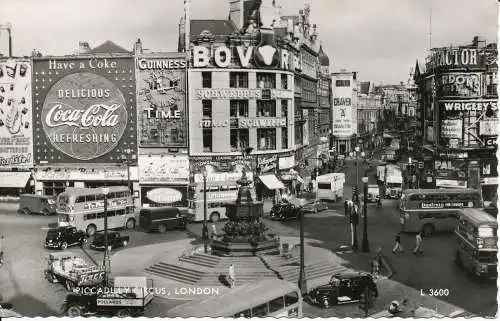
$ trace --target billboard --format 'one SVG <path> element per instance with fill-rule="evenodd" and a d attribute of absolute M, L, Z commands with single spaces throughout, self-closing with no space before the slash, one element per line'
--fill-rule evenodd
<path fill-rule="evenodd" d="M 49 163 L 86 163 L 90 161 L 97 163 L 118 163 L 123 150 L 130 149 L 137 154 L 136 98 L 134 62 L 132 57 L 119 57 L 73 56 L 71 57 L 47 57 L 34 59 L 33 99 L 35 111 L 34 128 L 34 150 L 35 162 L 42 164 Z"/>
<path fill-rule="evenodd" d="M 162 206 L 177 207 L 187 207 L 187 199 L 188 189 L 187 185 L 170 185 L 167 187 L 158 185 L 156 186 L 141 186 L 141 206 L 146 207 L 158 207 Z"/>
<path fill-rule="evenodd" d="M 0 60 L 0 169 L 25 168 L 31 168 L 33 165 L 33 133 L 31 87 L 31 63 L 29 59 L 9 59 L 5 60 Z"/>
<path fill-rule="evenodd" d="M 481 73 L 464 72 L 458 73 L 448 73 L 439 75 L 436 80 L 437 92 L 438 97 L 470 97 L 470 98 L 482 96 L 482 77 Z"/>
<path fill-rule="evenodd" d="M 352 115 L 352 107 L 344 105 L 345 106 L 336 106 L 332 108 L 333 114 L 332 112 L 333 129 L 332 134 L 335 136 L 349 136 L 353 134 Z"/>
<path fill-rule="evenodd" d="M 141 184 L 156 184 L 160 183 L 179 184 L 189 184 L 189 158 L 185 156 L 157 155 L 139 155 L 138 161 L 139 163 L 139 180 Z"/>
<path fill-rule="evenodd" d="M 175 54 L 149 55 L 140 56 L 136 60 L 137 98 L 138 120 L 140 128 L 139 135 L 139 143 L 141 147 L 187 147 L 187 135 L 186 82 L 186 59 L 184 54 L 174 53 Z"/>

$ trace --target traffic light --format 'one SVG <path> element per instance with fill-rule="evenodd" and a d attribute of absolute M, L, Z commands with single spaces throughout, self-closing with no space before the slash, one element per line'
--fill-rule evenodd
<path fill-rule="evenodd" d="M 352 189 L 352 194 L 354 195 L 358 195 L 358 187 L 357 186 L 353 186 Z"/>

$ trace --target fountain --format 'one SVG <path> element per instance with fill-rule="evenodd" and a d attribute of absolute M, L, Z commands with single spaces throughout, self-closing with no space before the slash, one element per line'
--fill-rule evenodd
<path fill-rule="evenodd" d="M 224 234 L 211 241 L 211 246 L 212 254 L 220 256 L 253 256 L 265 254 L 268 255 L 274 255 L 279 254 L 279 238 L 275 235 L 271 235 L 265 234 L 267 229 L 262 221 L 263 213 L 263 203 L 254 201 L 252 197 L 250 183 L 246 175 L 246 171 L 243 169 L 241 179 L 236 182 L 240 185 L 236 202 L 226 204 L 226 216 L 230 219 L 223 229 Z"/>

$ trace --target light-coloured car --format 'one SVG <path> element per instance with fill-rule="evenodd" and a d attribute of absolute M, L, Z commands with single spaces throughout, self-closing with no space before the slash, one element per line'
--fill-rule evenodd
<path fill-rule="evenodd" d="M 320 200 L 314 200 L 310 202 L 303 206 L 303 211 L 307 213 L 315 213 L 326 210 L 328 209 L 328 205 L 324 202 Z"/>

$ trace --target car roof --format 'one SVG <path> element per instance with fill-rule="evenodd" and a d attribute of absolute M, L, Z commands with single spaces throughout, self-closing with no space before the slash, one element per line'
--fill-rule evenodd
<path fill-rule="evenodd" d="M 333 275 L 335 277 L 341 279 L 348 279 L 359 278 L 370 277 L 370 274 L 363 272 L 340 272 L 342 273 L 337 273 Z"/>

